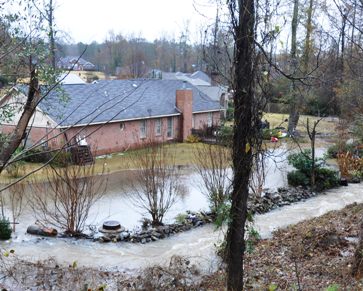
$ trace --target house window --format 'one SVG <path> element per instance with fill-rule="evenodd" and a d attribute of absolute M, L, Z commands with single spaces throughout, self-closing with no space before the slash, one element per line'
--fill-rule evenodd
<path fill-rule="evenodd" d="M 160 136 L 161 135 L 162 127 L 162 120 L 160 119 L 156 119 L 155 122 L 155 134 L 156 136 Z"/>
<path fill-rule="evenodd" d="M 167 122 L 167 136 L 168 138 L 172 138 L 173 136 L 173 119 L 172 117 L 168 117 Z"/>
<path fill-rule="evenodd" d="M 120 122 L 120 131 L 123 131 L 125 128 L 125 123 L 124 122 Z"/>
<path fill-rule="evenodd" d="M 141 122 L 140 120 L 140 138 L 146 138 L 147 130 L 147 124 L 146 120 L 142 120 Z"/>
<path fill-rule="evenodd" d="M 212 112 L 209 112 L 208 114 L 207 125 L 208 127 L 212 127 L 213 121 L 213 119 Z"/>

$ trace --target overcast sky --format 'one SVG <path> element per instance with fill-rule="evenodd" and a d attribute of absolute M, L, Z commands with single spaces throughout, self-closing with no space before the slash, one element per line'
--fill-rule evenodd
<path fill-rule="evenodd" d="M 213 0 L 56 0 L 55 21 L 56 19 L 57 29 L 69 34 L 74 42 L 81 42 L 89 43 L 93 41 L 102 42 L 106 37 L 110 31 L 127 35 L 133 34 L 139 36 L 139 35 L 151 41 L 164 35 L 170 38 L 174 37 L 178 38 L 181 31 L 185 30 L 186 25 L 189 21 L 189 28 L 192 41 L 196 40 L 198 31 L 214 20 L 216 12 L 216 8 L 211 4 Z"/>

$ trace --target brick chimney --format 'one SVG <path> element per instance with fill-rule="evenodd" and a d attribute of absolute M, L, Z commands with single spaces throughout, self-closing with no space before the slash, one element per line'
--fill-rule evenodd
<path fill-rule="evenodd" d="M 192 113 L 193 93 L 191 89 L 181 89 L 176 91 L 176 106 L 181 112 L 180 127 L 179 134 L 179 138 L 181 141 L 185 141 L 187 137 L 191 134 L 192 124 L 192 117 L 193 119 Z"/>

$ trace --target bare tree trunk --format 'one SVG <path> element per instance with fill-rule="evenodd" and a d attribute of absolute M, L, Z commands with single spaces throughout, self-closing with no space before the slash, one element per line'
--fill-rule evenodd
<path fill-rule="evenodd" d="M 53 13 L 54 11 L 53 0 L 49 0 L 49 5 L 47 13 L 48 18 L 49 32 L 50 51 L 51 57 L 51 65 L 54 71 L 56 68 L 56 51 L 54 33 L 54 18 Z"/>
<path fill-rule="evenodd" d="M 31 70 L 30 75 L 30 82 L 29 87 L 26 104 L 25 105 L 21 116 L 14 130 L 10 136 L 9 140 L 6 144 L 0 151 L 0 173 L 3 171 L 7 163 L 16 149 L 17 149 L 21 142 L 29 122 L 40 99 L 41 98 L 39 90 L 37 73 L 35 67 L 32 63 L 32 59 L 30 57 L 30 66 Z"/>
<path fill-rule="evenodd" d="M 245 246 L 244 238 L 247 213 L 247 201 L 248 197 L 249 181 L 252 165 L 252 146 L 254 130 L 253 119 L 254 79 L 254 72 L 253 63 L 255 40 L 255 13 L 254 0 L 239 0 L 228 2 L 234 28 L 235 46 L 234 71 L 234 103 L 235 107 L 234 120 L 233 152 L 232 154 L 234 175 L 232 185 L 232 203 L 230 215 L 231 222 L 230 222 L 227 234 L 227 253 L 228 269 L 227 286 L 228 290 L 242 290 L 243 286 L 243 261 Z"/>
<path fill-rule="evenodd" d="M 311 177 L 310 175 L 311 181 L 311 187 L 314 188 L 315 188 L 316 180 L 316 172 L 315 155 L 316 157 L 315 149 L 316 133 L 317 133 L 316 129 L 319 123 L 322 119 L 323 118 L 321 118 L 316 121 L 315 120 L 311 129 L 310 126 L 310 122 L 308 117 L 306 125 L 308 135 L 310 140 L 311 148 L 311 157 L 312 161 L 311 166 Z"/>
<path fill-rule="evenodd" d="M 311 36 L 313 29 L 312 22 L 312 18 L 313 10 L 314 0 L 309 0 L 309 6 L 307 12 L 306 31 L 305 42 L 303 58 L 302 63 L 303 61 L 303 73 L 307 75 L 309 68 L 309 62 L 311 50 Z"/>
<path fill-rule="evenodd" d="M 295 75 L 297 70 L 298 64 L 297 56 L 296 52 L 297 48 L 297 36 L 298 16 L 299 0 L 294 0 L 293 13 L 291 28 L 291 49 L 290 53 L 291 63 L 292 75 Z M 294 80 L 292 80 L 291 89 L 290 88 L 291 96 L 289 117 L 288 126 L 288 131 L 290 135 L 293 135 L 295 129 L 297 125 L 299 118 L 297 88 Z"/>

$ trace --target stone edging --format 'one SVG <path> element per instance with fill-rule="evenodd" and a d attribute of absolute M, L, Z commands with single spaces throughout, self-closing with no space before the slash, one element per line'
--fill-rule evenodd
<path fill-rule="evenodd" d="M 215 214 L 208 212 L 193 212 L 187 211 L 185 221 L 184 223 L 175 223 L 139 231 L 140 232 L 133 232 L 128 230 L 124 231 L 119 234 L 109 234 L 100 236 L 94 239 L 94 241 L 107 242 L 117 242 L 122 241 L 136 243 L 141 243 L 143 244 L 165 238 L 171 235 L 182 232 L 213 222 L 215 218 Z M 266 213 L 276 208 L 284 206 L 316 196 L 317 193 L 301 187 L 295 188 L 279 188 L 276 192 L 271 192 L 267 189 L 259 196 L 250 196 L 248 203 L 248 209 L 254 214 L 261 214 Z"/>

